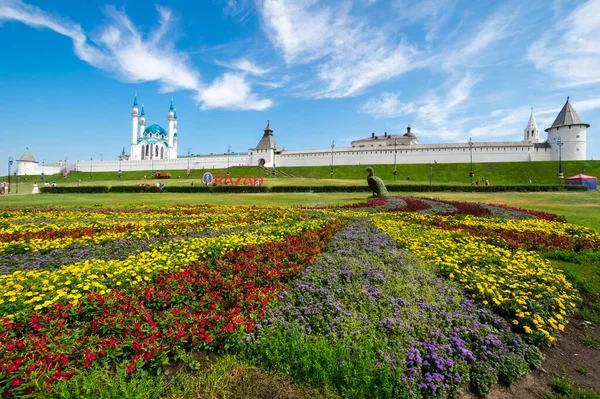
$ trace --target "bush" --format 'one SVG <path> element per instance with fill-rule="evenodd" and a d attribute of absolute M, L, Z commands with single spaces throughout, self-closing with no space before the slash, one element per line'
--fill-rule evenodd
<path fill-rule="evenodd" d="M 114 193 L 146 193 L 161 192 L 161 189 L 155 186 L 114 186 L 110 188 L 109 192 Z"/>
<path fill-rule="evenodd" d="M 87 193 L 89 194 L 106 193 L 110 190 L 108 186 L 75 186 L 77 187 L 70 186 L 65 187 L 41 187 L 40 190 L 41 193 L 57 194 L 72 193 Z"/>
<path fill-rule="evenodd" d="M 187 193 L 263 193 L 267 192 L 280 193 L 293 193 L 312 192 L 317 193 L 348 192 L 361 192 L 370 193 L 371 189 L 365 184 L 364 186 L 279 186 L 272 187 L 264 186 L 242 186 L 228 185 L 206 186 L 202 185 L 194 186 L 170 186 L 160 189 L 154 186 L 115 186 L 111 187 L 101 186 L 57 187 L 41 187 L 41 193 L 104 193 L 108 192 L 115 193 L 143 193 L 160 192 Z M 534 185 L 479 186 L 443 185 L 427 185 L 411 184 L 409 185 L 391 185 L 387 186 L 388 191 L 399 192 L 506 192 L 530 192 L 553 191 L 587 191 L 586 186 L 568 185 L 557 186 L 547 185 Z"/>

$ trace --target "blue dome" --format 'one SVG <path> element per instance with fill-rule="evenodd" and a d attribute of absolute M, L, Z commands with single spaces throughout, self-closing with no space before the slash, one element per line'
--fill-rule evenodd
<path fill-rule="evenodd" d="M 144 130 L 144 135 L 149 134 L 158 134 L 166 136 L 168 135 L 167 131 L 157 124 L 153 124 L 149 126 Z"/>

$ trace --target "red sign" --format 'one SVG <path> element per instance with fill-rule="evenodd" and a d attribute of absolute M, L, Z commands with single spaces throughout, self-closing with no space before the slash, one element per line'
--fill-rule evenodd
<path fill-rule="evenodd" d="M 214 177 L 214 184 L 232 185 L 239 186 L 237 185 L 250 186 L 261 186 L 263 183 L 263 177 L 252 176 L 248 176 L 244 177 L 240 176 L 234 179 L 231 175 L 222 176 Z"/>

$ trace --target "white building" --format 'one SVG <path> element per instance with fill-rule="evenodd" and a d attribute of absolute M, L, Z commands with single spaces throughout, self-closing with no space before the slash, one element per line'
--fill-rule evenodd
<path fill-rule="evenodd" d="M 139 115 L 136 95 L 132 109 L 131 151 L 129 155 L 122 152 L 116 161 L 77 161 L 71 165 L 55 164 L 46 165 L 45 175 L 67 170 L 84 172 L 150 170 L 154 171 L 167 170 L 205 169 L 226 168 L 230 166 L 262 166 L 266 167 L 347 165 L 414 164 L 433 163 L 504 162 L 557 161 L 561 156 L 562 160 L 586 160 L 586 133 L 590 125 L 582 122 L 568 99 L 552 125 L 546 129 L 548 139 L 543 142 L 532 110 L 521 141 L 455 143 L 437 144 L 419 144 L 418 139 L 409 126 L 406 133 L 377 135 L 354 141 L 346 148 L 330 148 L 306 150 L 286 150 L 278 145 L 269 121 L 257 146 L 244 153 L 182 157 L 177 157 L 177 115 L 172 100 L 168 115 L 168 131 L 156 124 L 146 127 L 143 105 Z M 20 175 L 39 175 L 43 169 L 28 150 L 17 162 L 17 170 Z"/>
<path fill-rule="evenodd" d="M 168 116 L 168 131 L 156 123 L 146 127 L 144 104 L 138 116 L 138 106 L 137 95 L 135 95 L 131 113 L 132 119 L 132 130 L 131 147 L 129 160 L 152 160 L 177 159 L 178 136 L 177 132 L 178 126 L 177 115 L 172 98 L 171 101 Z"/>

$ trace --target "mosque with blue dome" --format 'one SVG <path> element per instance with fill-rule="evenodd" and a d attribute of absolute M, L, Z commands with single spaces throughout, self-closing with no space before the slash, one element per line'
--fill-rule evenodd
<path fill-rule="evenodd" d="M 143 104 L 138 114 L 138 100 L 136 93 L 132 108 L 132 130 L 130 154 L 129 160 L 154 160 L 177 159 L 178 136 L 177 131 L 178 127 L 177 122 L 177 113 L 172 98 L 170 105 L 168 115 L 168 130 L 157 124 L 153 124 L 146 127 L 146 123 L 144 107 Z"/>

